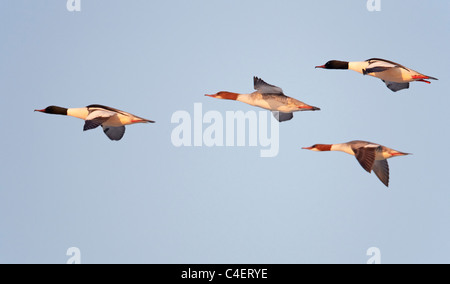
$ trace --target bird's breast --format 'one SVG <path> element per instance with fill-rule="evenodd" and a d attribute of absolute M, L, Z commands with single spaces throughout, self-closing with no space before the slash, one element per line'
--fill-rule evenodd
<path fill-rule="evenodd" d="M 399 83 L 405 83 L 413 81 L 411 74 L 411 72 L 402 68 L 394 68 L 381 72 L 373 73 L 369 73 L 368 75 L 387 81 Z"/>

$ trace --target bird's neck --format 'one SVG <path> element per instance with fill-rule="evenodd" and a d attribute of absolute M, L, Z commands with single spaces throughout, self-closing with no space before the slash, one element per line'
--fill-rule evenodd
<path fill-rule="evenodd" d="M 347 153 L 351 155 L 354 155 L 354 151 L 352 150 L 351 146 L 345 143 L 341 144 L 334 144 L 329 146 L 331 146 L 329 151 L 339 151 Z"/>
<path fill-rule="evenodd" d="M 363 69 L 364 70 L 368 67 L 369 63 L 366 61 L 362 62 L 349 62 L 348 65 L 348 69 L 351 70 L 352 70 L 361 74 L 365 74 L 364 73 Z"/>
<path fill-rule="evenodd" d="M 87 108 L 71 108 L 67 110 L 67 115 L 70 116 L 78 118 L 85 120 L 89 114 L 89 112 Z"/>

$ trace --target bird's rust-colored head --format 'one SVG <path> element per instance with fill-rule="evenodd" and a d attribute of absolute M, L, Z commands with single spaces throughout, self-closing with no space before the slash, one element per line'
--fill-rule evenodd
<path fill-rule="evenodd" d="M 221 91 L 223 92 L 218 92 L 217 94 L 211 95 L 204 95 L 206 96 L 219 99 L 236 100 L 239 96 L 240 95 L 236 93 Z"/>
<path fill-rule="evenodd" d="M 303 147 L 302 149 L 314 151 L 331 151 L 331 149 L 332 145 L 328 144 L 316 144 L 310 147 Z"/>

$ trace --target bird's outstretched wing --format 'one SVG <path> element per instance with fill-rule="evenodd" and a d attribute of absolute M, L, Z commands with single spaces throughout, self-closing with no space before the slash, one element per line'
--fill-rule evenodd
<path fill-rule="evenodd" d="M 293 113 L 285 113 L 277 111 L 273 111 L 272 113 L 275 118 L 280 122 L 288 121 L 292 119 L 293 117 Z"/>
<path fill-rule="evenodd" d="M 354 153 L 356 158 L 360 164 L 367 172 L 371 173 L 375 160 L 377 150 L 378 151 L 382 150 L 381 146 L 377 145 L 368 145 L 366 146 L 357 148 L 353 148 Z"/>
<path fill-rule="evenodd" d="M 404 66 L 399 64 L 392 61 L 387 60 L 378 58 L 374 58 L 367 60 L 369 64 L 365 70 L 363 70 L 363 74 L 365 75 L 369 73 L 374 73 L 383 72 L 393 68 L 401 68 L 407 70 L 405 71 L 410 71 L 410 69 L 409 69 Z"/>
<path fill-rule="evenodd" d="M 111 111 L 101 110 L 92 110 L 86 118 L 84 128 L 83 130 L 85 131 L 89 130 L 94 129 L 101 125 L 108 120 L 113 116 L 117 114 L 116 113 Z"/>
<path fill-rule="evenodd" d="M 104 113 L 110 112 L 114 114 L 119 114 L 130 117 L 133 117 L 137 119 L 140 119 L 145 122 L 151 123 L 155 123 L 155 121 L 146 119 L 132 114 L 121 110 L 106 106 L 98 104 L 94 104 L 87 106 L 87 107 L 90 113 L 97 112 L 102 112 L 100 111 L 106 112 Z"/>
<path fill-rule="evenodd" d="M 125 133 L 125 126 L 115 127 L 106 126 L 102 126 L 104 132 L 108 138 L 114 141 L 118 141 L 121 140 Z"/>
<path fill-rule="evenodd" d="M 408 89 L 410 85 L 409 83 L 399 83 L 393 82 L 382 80 L 386 85 L 388 88 L 394 92 L 396 92 L 404 89 Z"/>
<path fill-rule="evenodd" d="M 376 160 L 372 168 L 374 172 L 383 184 L 385 184 L 386 187 L 389 187 L 389 166 L 387 160 Z"/>
<path fill-rule="evenodd" d="M 257 77 L 254 77 L 254 89 L 258 91 L 263 94 L 278 94 L 282 95 L 283 94 L 283 90 L 280 88 L 276 86 L 271 85 L 267 83 L 261 79 Z"/>

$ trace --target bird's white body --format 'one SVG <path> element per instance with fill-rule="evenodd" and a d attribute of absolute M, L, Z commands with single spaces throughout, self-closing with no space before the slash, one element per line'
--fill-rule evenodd
<path fill-rule="evenodd" d="M 347 70 L 352 70 L 361 74 L 371 76 L 382 80 L 391 91 L 395 92 L 409 88 L 410 84 L 409 83 L 414 81 L 423 82 L 430 84 L 431 82 L 426 79 L 435 80 L 439 79 L 425 75 L 399 64 L 388 60 L 377 58 L 373 58 L 365 61 L 351 62 L 334 60 L 328 61 L 324 66 L 316 66 L 316 68 Z"/>
<path fill-rule="evenodd" d="M 38 111 L 51 114 L 67 115 L 85 120 L 84 131 L 102 126 L 104 133 L 112 140 L 120 140 L 123 136 L 125 132 L 125 125 L 131 125 L 129 124 L 155 122 L 131 114 L 120 110 L 105 106 L 99 105 L 92 105 L 82 108 L 64 108 L 53 106 Z"/>
<path fill-rule="evenodd" d="M 90 120 L 95 119 L 99 117 L 105 117 L 109 118 L 101 125 L 113 127 L 117 127 L 139 123 L 143 123 L 150 122 L 147 120 L 129 113 L 117 110 L 110 108 L 106 109 L 102 107 L 88 107 L 86 108 L 69 109 L 68 112 L 72 113 L 76 117 L 81 118 L 85 120 Z M 85 115 L 87 111 L 87 117 Z"/>
<path fill-rule="evenodd" d="M 401 68 L 393 68 L 398 66 L 385 61 L 376 61 L 371 63 L 368 61 L 364 61 L 362 62 L 349 62 L 349 69 L 364 75 L 368 75 L 386 81 L 398 83 L 407 83 L 412 82 L 417 80 L 412 77 L 423 75 L 418 72 L 411 69 Z M 365 73 L 365 70 L 369 70 L 376 67 L 389 68 L 382 72 L 377 72 Z"/>

